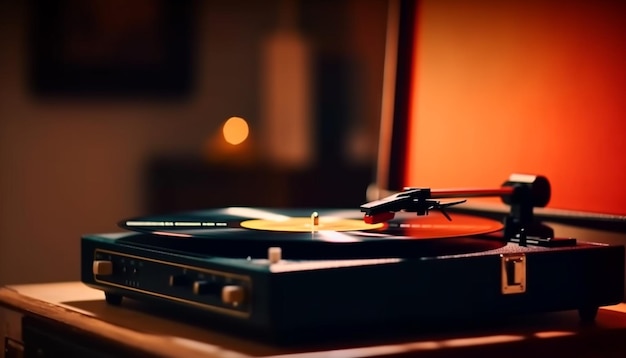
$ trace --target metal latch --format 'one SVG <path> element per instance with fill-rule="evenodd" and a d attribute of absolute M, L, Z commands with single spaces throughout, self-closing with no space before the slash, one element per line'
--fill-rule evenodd
<path fill-rule="evenodd" d="M 524 293 L 526 290 L 526 263 L 525 254 L 521 253 L 517 253 L 513 254 L 501 254 L 501 288 L 502 294 L 513 294 Z"/>

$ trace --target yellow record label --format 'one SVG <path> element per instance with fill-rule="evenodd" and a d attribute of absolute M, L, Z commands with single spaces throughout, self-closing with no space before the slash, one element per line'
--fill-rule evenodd
<path fill-rule="evenodd" d="M 243 221 L 240 225 L 245 228 L 257 230 L 291 232 L 310 232 L 327 230 L 334 231 L 346 231 L 367 230 L 378 229 L 384 227 L 384 223 L 372 224 L 367 224 L 361 220 L 353 219 L 347 219 L 331 217 L 320 217 L 317 221 L 317 225 L 312 218 L 298 217 L 279 221 L 258 219 Z"/>

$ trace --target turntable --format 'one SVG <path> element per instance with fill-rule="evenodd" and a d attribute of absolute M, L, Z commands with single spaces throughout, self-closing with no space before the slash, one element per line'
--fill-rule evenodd
<path fill-rule="evenodd" d="M 409 331 L 425 328 L 434 321 L 450 322 L 563 310 L 578 310 L 583 321 L 593 321 L 598 307 L 622 302 L 624 289 L 624 247 L 555 237 L 551 229 L 535 220 L 532 208 L 546 205 L 550 196 L 550 183 L 543 176 L 513 175 L 501 187 L 494 189 L 436 190 L 427 188 L 411 188 L 365 204 L 358 209 L 333 210 L 327 209 L 298 210 L 234 207 L 130 219 L 119 223 L 124 232 L 86 235 L 82 239 L 82 281 L 87 285 L 104 291 L 108 303 L 119 305 L 126 298 L 152 303 L 168 312 L 191 313 L 210 325 L 283 341 L 375 328 L 384 331 L 391 328 Z M 500 196 L 512 209 L 503 222 L 454 212 L 453 207 L 474 196 Z"/>

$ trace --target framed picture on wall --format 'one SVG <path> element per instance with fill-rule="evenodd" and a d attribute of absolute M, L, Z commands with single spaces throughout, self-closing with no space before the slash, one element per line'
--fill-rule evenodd
<path fill-rule="evenodd" d="M 31 2 L 29 43 L 30 59 L 29 82 L 33 93 L 39 96 L 184 96 L 190 92 L 192 85 L 193 10 L 190 0 L 49 0 Z"/>

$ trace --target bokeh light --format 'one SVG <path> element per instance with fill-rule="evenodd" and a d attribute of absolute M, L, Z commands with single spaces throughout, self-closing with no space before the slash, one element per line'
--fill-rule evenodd
<path fill-rule="evenodd" d="M 243 118 L 239 117 L 231 117 L 224 123 L 223 128 L 223 136 L 227 143 L 234 145 L 240 144 L 246 140 L 249 134 L 249 128 L 247 122 Z"/>

